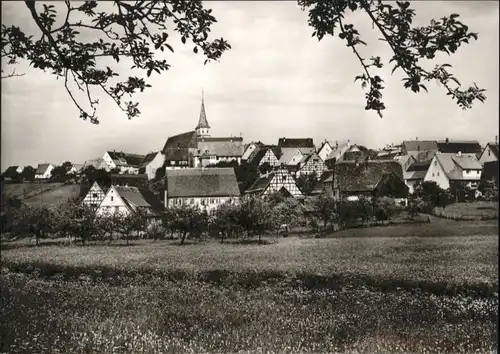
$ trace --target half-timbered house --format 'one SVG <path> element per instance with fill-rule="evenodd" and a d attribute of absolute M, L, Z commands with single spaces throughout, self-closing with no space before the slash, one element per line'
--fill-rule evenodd
<path fill-rule="evenodd" d="M 297 185 L 295 180 L 288 170 L 284 169 L 279 169 L 258 178 L 245 193 L 248 195 L 253 195 L 266 196 L 275 193 L 280 193 L 297 198 L 302 198 L 303 194 Z"/>
<path fill-rule="evenodd" d="M 105 196 L 106 192 L 99 184 L 95 181 L 85 196 L 82 202 L 87 205 L 95 209 L 99 207 Z"/>
<path fill-rule="evenodd" d="M 304 175 L 308 175 L 313 173 L 317 173 L 316 174 L 319 179 L 323 172 L 327 170 L 327 167 L 321 158 L 320 158 L 318 153 L 314 152 L 303 157 L 302 161 L 299 164 L 299 168 L 296 174 L 296 176 Z"/>

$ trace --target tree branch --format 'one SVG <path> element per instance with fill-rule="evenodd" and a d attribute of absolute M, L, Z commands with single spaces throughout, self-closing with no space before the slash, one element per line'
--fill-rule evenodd
<path fill-rule="evenodd" d="M 18 74 L 17 75 L 15 68 L 10 74 L 6 75 L 2 75 L 1 78 L 2 79 L 3 79 L 14 77 L 18 77 L 26 75 L 24 74 L 26 73 Z M 2 69 L 2 73 L 4 72 Z"/>

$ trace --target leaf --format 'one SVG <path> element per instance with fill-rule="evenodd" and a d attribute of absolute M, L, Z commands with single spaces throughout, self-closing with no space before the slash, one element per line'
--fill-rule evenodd
<path fill-rule="evenodd" d="M 183 35 L 181 38 L 182 43 L 185 44 L 186 43 L 186 39 Z"/>
<path fill-rule="evenodd" d="M 194 47 L 193 51 L 196 55 L 198 52 L 198 48 L 196 47 Z"/>

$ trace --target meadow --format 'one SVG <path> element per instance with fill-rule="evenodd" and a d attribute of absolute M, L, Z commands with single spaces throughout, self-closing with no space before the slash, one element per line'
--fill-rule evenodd
<path fill-rule="evenodd" d="M 149 353 L 178 352 L 420 352 L 486 352 L 497 348 L 496 324 L 498 317 L 498 222 L 455 222 L 445 220 L 428 224 L 391 226 L 350 230 L 334 233 L 325 238 L 268 238 L 264 245 L 206 241 L 180 246 L 177 241 L 139 241 L 129 248 L 119 244 L 63 247 L 51 245 L 35 247 L 20 243 L 2 251 L 2 307 L 0 313 L 3 337 L 0 352 Z"/>

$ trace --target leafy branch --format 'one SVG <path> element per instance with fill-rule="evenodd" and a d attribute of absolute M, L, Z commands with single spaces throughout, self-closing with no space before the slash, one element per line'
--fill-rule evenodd
<path fill-rule="evenodd" d="M 190 38 L 194 46 L 194 54 L 201 50 L 206 59 L 205 64 L 210 61 L 219 59 L 223 52 L 232 47 L 222 38 L 209 41 L 208 36 L 211 25 L 217 21 L 211 14 L 211 10 L 204 9 L 200 0 L 146 1 L 142 0 L 133 2 L 113 1 L 114 11 L 97 11 L 98 5 L 97 1 L 88 1 L 78 6 L 72 7 L 70 1 L 65 1 L 64 21 L 59 27 L 53 28 L 58 15 L 54 5 L 43 4 L 43 11 L 37 12 L 34 1 L 24 1 L 42 34 L 38 40 L 26 35 L 19 27 L 2 25 L 1 34 L 1 51 L 2 59 L 6 59 L 8 65 L 16 64 L 19 59 L 27 60 L 32 66 L 44 71 L 49 71 L 57 77 L 63 78 L 66 91 L 80 112 L 80 118 L 96 124 L 100 123 L 96 114 L 99 101 L 93 97 L 93 88 L 100 90 L 110 97 L 129 119 L 140 115 L 137 102 L 131 100 L 132 96 L 150 86 L 146 81 L 153 72 L 160 74 L 171 67 L 165 60 L 156 59 L 155 54 L 166 49 L 173 53 L 174 49 L 167 41 L 169 36 L 167 24 L 170 20 L 174 23 L 173 30 L 180 34 L 182 43 Z M 134 76 L 119 80 L 120 76 L 112 67 L 102 65 L 101 58 L 108 58 L 117 63 L 123 58 L 129 58 L 133 63 L 131 68 L 145 73 L 146 78 Z M 86 98 L 88 108 L 74 95 L 69 86 L 71 80 Z M 87 42 L 79 31 L 83 28 L 94 38 Z M 72 20 L 76 16 L 85 20 Z"/>
<path fill-rule="evenodd" d="M 318 0 L 299 0 L 299 4 L 303 10 L 309 7 L 309 25 L 314 28 L 313 36 L 321 40 L 326 34 L 334 36 L 338 32 L 338 38 L 346 41 L 346 46 L 351 48 L 363 68 L 363 73 L 355 77 L 355 81 L 360 80 L 363 89 L 369 86 L 369 90 L 366 94 L 366 110 L 374 110 L 382 117 L 381 111 L 386 108 L 382 100 L 383 80 L 377 75 L 372 74 L 370 68 L 374 67 L 380 69 L 384 65 L 380 57 L 371 57 L 368 65 L 357 49 L 356 45 L 367 45 L 361 39 L 359 33 L 352 24 L 343 24 L 344 15 L 348 12 L 362 11 L 367 14 L 373 25 L 382 35 L 381 40 L 387 42 L 393 54 L 388 63 L 394 63 L 392 73 L 399 68 L 404 74 L 403 87 L 417 93 L 422 89 L 427 92 L 427 88 L 422 82 L 436 81 L 446 89 L 447 93 L 463 109 L 470 109 L 476 99 L 483 103 L 486 99 L 485 90 L 480 88 L 476 84 L 464 89 L 458 79 L 449 71 L 450 64 L 438 64 L 431 70 L 426 69 L 422 66 L 421 61 L 434 59 L 437 52 L 443 52 L 450 55 L 456 52 L 460 46 L 478 38 L 478 34 L 470 31 L 466 25 L 458 21 L 459 15 L 455 14 L 436 20 L 431 20 L 429 25 L 423 26 L 412 26 L 412 21 L 416 11 L 410 8 L 410 2 L 397 1 L 396 5 L 384 3 L 380 0 L 339 0 L 332 3 Z"/>

